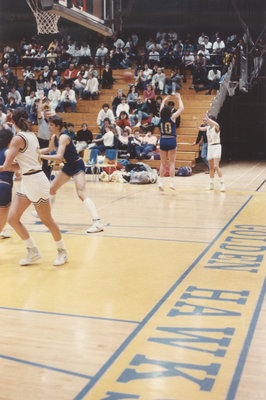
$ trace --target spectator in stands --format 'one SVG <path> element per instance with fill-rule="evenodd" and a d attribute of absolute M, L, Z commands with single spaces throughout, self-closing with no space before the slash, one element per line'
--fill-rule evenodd
<path fill-rule="evenodd" d="M 206 48 L 209 52 L 210 54 L 212 50 L 212 44 L 209 40 L 209 37 L 207 36 L 205 36 L 204 41 L 202 44 L 205 46 L 205 50 Z"/>
<path fill-rule="evenodd" d="M 59 89 L 61 86 L 61 77 L 58 72 L 59 71 L 55 69 L 55 70 L 52 71 L 52 75 L 51 76 L 53 80 L 53 83 L 55 83 Z"/>
<path fill-rule="evenodd" d="M 225 44 L 224 43 L 219 36 L 218 38 L 217 36 L 217 40 L 213 43 L 213 50 L 212 50 L 216 57 L 215 58 L 215 64 L 218 65 L 222 65 L 223 61 L 223 57 L 225 48 Z"/>
<path fill-rule="evenodd" d="M 107 63 L 103 71 L 102 76 L 102 87 L 103 89 L 107 88 L 111 88 L 114 82 L 114 80 L 112 74 L 112 70 L 109 63 Z"/>
<path fill-rule="evenodd" d="M 205 57 L 207 63 L 209 63 L 210 59 L 210 54 L 208 50 L 206 49 L 204 44 L 203 44 L 199 46 L 201 47 L 200 48 L 197 53 L 197 56 L 202 55 L 204 57 Z"/>
<path fill-rule="evenodd" d="M 78 96 L 80 101 L 82 99 L 82 95 L 87 83 L 86 79 L 84 79 L 82 74 L 78 74 L 77 78 L 75 79 L 73 84 L 73 88 Z"/>
<path fill-rule="evenodd" d="M 190 70 L 191 74 L 193 70 L 194 59 L 194 55 L 190 53 L 190 49 L 186 50 L 185 54 L 182 58 L 182 62 L 180 66 L 180 72 L 183 76 L 183 81 L 185 84 L 186 80 L 186 71 L 189 70 Z"/>
<path fill-rule="evenodd" d="M 166 68 L 170 67 L 169 66 L 169 51 L 170 49 L 167 43 L 163 43 L 162 48 L 162 50 L 160 52 L 160 63 L 161 67 Z"/>
<path fill-rule="evenodd" d="M 176 90 L 181 90 L 181 79 L 176 69 L 172 69 L 170 75 L 170 76 L 166 81 L 164 92 L 164 94 L 169 94 L 169 91 L 171 91 L 171 94 L 175 96 Z"/>
<path fill-rule="evenodd" d="M 153 114 L 155 110 L 155 92 L 152 85 L 148 83 L 146 91 L 145 89 L 143 93 L 144 102 L 146 102 L 148 106 L 149 112 Z"/>
<path fill-rule="evenodd" d="M 120 63 L 120 68 L 125 69 L 131 69 L 132 64 L 132 60 L 131 55 L 128 50 L 128 48 L 125 48 L 125 53 L 124 51 L 122 59 Z"/>
<path fill-rule="evenodd" d="M 118 150 L 125 152 L 126 152 L 128 148 L 129 138 L 129 134 L 131 133 L 131 129 L 126 127 L 118 133 L 118 144 L 117 146 Z"/>
<path fill-rule="evenodd" d="M 72 63 L 70 63 L 68 70 L 67 68 L 63 75 L 64 79 L 64 85 L 68 84 L 71 88 L 72 87 L 73 81 L 76 79 L 77 75 L 77 71 L 74 64 Z"/>
<path fill-rule="evenodd" d="M 162 101 L 163 100 L 161 96 L 157 96 L 156 98 L 154 111 L 153 116 L 151 122 L 152 125 L 157 126 L 159 125 L 160 119 L 160 109 Z"/>
<path fill-rule="evenodd" d="M 33 71 L 31 66 L 28 65 L 23 73 L 23 79 L 25 83 L 26 80 L 29 76 L 30 75 L 34 76 L 32 77 L 35 78 L 35 75 Z"/>
<path fill-rule="evenodd" d="M 72 59 L 72 56 L 68 53 L 67 52 L 65 48 L 62 48 L 61 54 L 59 53 L 58 52 L 57 67 L 60 72 L 64 71 L 68 69 Z"/>
<path fill-rule="evenodd" d="M 96 68 L 95 68 L 93 64 L 92 64 L 90 65 L 89 66 L 88 75 L 89 75 L 90 72 L 94 78 L 95 76 L 98 80 L 98 72 Z M 87 75 L 87 80 L 88 78 L 88 77 Z"/>
<path fill-rule="evenodd" d="M 154 48 L 153 48 L 149 51 L 149 55 L 148 57 L 150 66 L 153 67 L 155 64 L 160 62 L 160 55 L 158 51 Z"/>
<path fill-rule="evenodd" d="M 146 158 L 148 154 L 149 153 L 155 150 L 156 150 L 157 139 L 156 136 L 153 135 L 151 131 L 148 131 L 144 137 L 140 146 L 136 147 L 136 154 L 137 158 L 141 159 L 142 158 Z"/>
<path fill-rule="evenodd" d="M 95 145 L 91 148 L 96 149 L 97 149 L 99 154 L 103 153 L 106 149 L 112 149 L 114 146 L 114 134 L 112 130 L 110 129 L 103 134 L 103 136 L 99 137 L 100 135 L 95 139 L 93 139 L 93 143 Z"/>
<path fill-rule="evenodd" d="M 215 89 L 219 90 L 220 84 L 221 75 L 221 71 L 214 67 L 213 69 L 209 70 L 208 75 L 208 81 L 209 89 L 207 93 L 205 94 L 210 95 L 211 95 L 212 90 Z"/>
<path fill-rule="evenodd" d="M 162 68 L 158 68 L 158 72 L 154 75 L 153 76 L 152 80 L 152 84 L 156 92 L 156 89 L 160 91 L 160 94 L 163 94 L 165 83 L 166 77 L 162 70 Z"/>
<path fill-rule="evenodd" d="M 35 101 L 37 98 L 34 91 L 31 91 L 30 94 L 25 96 L 25 107 L 29 115 L 29 118 L 32 123 L 34 122 L 33 118 L 31 114 L 31 110 Z"/>
<path fill-rule="evenodd" d="M 95 76 L 94 77 L 90 71 L 88 74 L 88 79 L 82 95 L 83 99 L 87 100 L 91 98 L 93 99 L 91 100 L 95 100 L 95 97 L 98 95 L 99 91 L 99 84 L 98 80 Z"/>
<path fill-rule="evenodd" d="M 135 85 L 131 85 L 129 89 L 128 96 L 127 94 L 127 99 L 130 109 L 134 109 L 136 106 L 138 97 L 139 97 L 138 91 L 136 89 Z"/>
<path fill-rule="evenodd" d="M 116 35 L 113 36 L 114 41 L 113 45 L 115 48 L 119 48 L 122 49 L 125 45 L 124 41 Z"/>
<path fill-rule="evenodd" d="M 53 83 L 51 88 L 48 93 L 48 98 L 50 102 L 50 107 L 52 112 L 55 113 L 57 108 L 60 104 L 61 97 L 61 93 L 59 89 L 58 89 L 56 84 L 54 83 Z"/>
<path fill-rule="evenodd" d="M 207 83 L 206 78 L 206 69 L 203 67 L 198 63 L 197 63 L 195 68 L 192 74 L 192 89 L 198 90 L 199 89 L 195 87 L 198 85 L 202 85 L 206 86 Z"/>
<path fill-rule="evenodd" d="M 27 84 L 28 85 L 24 85 L 23 90 L 21 95 L 22 99 L 21 101 L 25 106 L 26 98 L 28 95 L 29 97 L 32 91 L 31 86 Z M 33 92 L 34 94 L 34 91 Z"/>
<path fill-rule="evenodd" d="M 104 43 L 101 43 L 100 47 L 96 50 L 95 60 L 96 66 L 99 66 L 101 64 L 102 66 L 105 65 L 106 60 L 108 55 L 108 49 L 109 48 L 105 47 Z"/>
<path fill-rule="evenodd" d="M 143 139 L 140 135 L 140 131 L 137 129 L 135 129 L 134 134 L 133 136 L 129 136 L 127 152 L 127 156 L 132 159 L 136 158 L 136 150 L 140 145 L 141 147 Z"/>
<path fill-rule="evenodd" d="M 150 69 L 148 63 L 145 63 L 143 73 L 145 80 L 144 88 L 146 89 L 146 87 L 150 82 L 151 84 L 152 79 L 153 71 L 151 68 Z"/>
<path fill-rule="evenodd" d="M 71 87 L 69 84 L 67 84 L 61 95 L 60 106 L 60 110 L 63 114 L 65 111 L 65 107 L 69 105 L 70 105 L 72 114 L 74 111 L 75 113 L 76 103 L 76 99 L 75 92 Z"/>
<path fill-rule="evenodd" d="M 129 116 L 127 112 L 126 111 L 122 111 L 119 115 L 119 117 L 117 121 L 116 122 L 116 130 L 118 134 L 121 134 L 122 130 L 126 129 L 124 128 L 129 128 L 131 133 Z"/>
<path fill-rule="evenodd" d="M 130 116 L 131 126 L 134 126 L 136 121 L 137 119 L 138 121 L 136 125 L 138 127 L 140 127 L 142 123 L 142 119 L 148 119 L 150 115 L 148 106 L 147 105 L 142 99 L 141 97 L 138 97 L 137 102 L 136 108 L 133 110 L 133 114 L 131 115 Z"/>
<path fill-rule="evenodd" d="M 40 70 L 44 67 L 45 63 L 45 59 L 46 55 L 45 53 L 44 46 L 40 46 L 40 47 L 36 54 L 35 53 L 34 61 L 34 65 L 33 63 L 34 69 L 35 70 Z"/>
<path fill-rule="evenodd" d="M 16 105 L 17 103 L 16 107 L 20 105 L 22 98 L 20 93 L 15 87 L 11 87 L 10 90 L 10 91 L 7 96 L 8 100 L 11 98 L 14 98 Z"/>
<path fill-rule="evenodd" d="M 116 115 L 119 117 L 121 112 L 124 111 L 128 114 L 129 114 L 129 105 L 127 103 L 127 99 L 124 95 L 123 97 L 122 95 L 121 102 L 117 107 L 116 111 Z"/>
<path fill-rule="evenodd" d="M 72 141 L 75 140 L 76 136 L 76 134 L 73 128 L 74 128 L 74 125 L 71 123 L 67 123 L 66 126 L 65 130 L 62 132 L 68 135 L 72 140 Z"/>
<path fill-rule="evenodd" d="M 117 116 L 116 113 L 117 106 L 121 103 L 121 100 L 123 96 L 123 89 L 118 89 L 117 92 L 117 96 L 113 99 L 112 103 L 112 107 L 114 116 Z"/>
<path fill-rule="evenodd" d="M 79 130 L 78 131 L 75 138 L 75 144 L 77 152 L 79 153 L 86 149 L 88 145 L 92 143 L 93 137 L 92 132 L 88 129 L 88 125 L 85 123 L 84 122 L 81 126 L 81 129 Z"/>
<path fill-rule="evenodd" d="M 56 52 L 55 51 L 54 47 L 51 47 L 49 52 L 46 55 L 46 59 L 52 63 L 53 69 L 56 65 L 57 61 L 57 57 L 58 57 Z"/>
<path fill-rule="evenodd" d="M 102 109 L 99 112 L 97 118 L 97 124 L 102 132 L 104 125 L 104 121 L 107 117 L 109 120 L 111 125 L 113 125 L 115 122 L 115 118 L 113 113 L 109 106 L 109 104 L 105 103 L 102 105 Z"/>
<path fill-rule="evenodd" d="M 38 93 L 42 91 L 44 92 L 45 84 L 44 78 L 42 74 L 40 74 L 37 79 L 36 82 L 36 92 Z"/>
<path fill-rule="evenodd" d="M 45 65 L 44 68 L 42 75 L 43 75 L 44 81 L 49 81 L 51 74 L 51 72 L 48 65 Z"/>
<path fill-rule="evenodd" d="M 139 69 L 137 73 L 137 77 L 135 79 L 135 86 L 138 91 L 143 91 L 145 87 L 145 85 L 146 79 L 144 75 L 144 71 L 141 67 L 141 69 Z"/>
<path fill-rule="evenodd" d="M 121 48 L 120 47 L 116 48 L 114 47 L 110 52 L 110 62 L 112 69 L 118 69 L 123 58 L 123 52 Z"/>
<path fill-rule="evenodd" d="M 40 96 L 39 102 L 37 99 L 37 111 L 38 133 L 38 139 L 40 147 L 40 149 L 49 147 L 49 140 L 50 136 L 49 125 L 49 119 L 51 115 L 50 111 L 42 111 L 42 105 L 44 97 L 43 92 Z M 50 181 L 51 169 L 51 168 L 47 160 L 43 160 L 42 163 L 42 168 L 45 174 Z"/>
<path fill-rule="evenodd" d="M 200 48 L 200 47 L 203 43 L 204 45 L 205 37 L 206 37 L 204 32 L 202 32 L 200 36 L 198 38 L 198 46 L 197 46 L 199 50 Z"/>
<path fill-rule="evenodd" d="M 81 47 L 80 50 L 80 54 L 78 63 L 79 65 L 83 64 L 88 65 L 90 64 L 92 60 L 91 55 L 91 50 L 89 45 L 85 42 L 84 42 Z"/>

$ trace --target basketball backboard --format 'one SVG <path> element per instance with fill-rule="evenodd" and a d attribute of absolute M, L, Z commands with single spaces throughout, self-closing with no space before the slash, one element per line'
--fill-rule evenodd
<path fill-rule="evenodd" d="M 55 14 L 56 14 L 77 24 L 84 26 L 89 29 L 96 31 L 103 35 L 107 36 L 111 36 L 113 33 L 112 29 L 106 26 L 103 20 L 99 18 L 94 15 L 87 12 L 87 7 L 86 0 L 40 0 L 42 10 Z"/>

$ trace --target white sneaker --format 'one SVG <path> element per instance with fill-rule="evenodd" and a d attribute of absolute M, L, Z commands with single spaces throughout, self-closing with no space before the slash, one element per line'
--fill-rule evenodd
<path fill-rule="evenodd" d="M 174 183 L 170 183 L 170 189 L 175 190 L 176 190 Z"/>
<path fill-rule="evenodd" d="M 89 233 L 95 233 L 103 231 L 104 226 L 101 222 L 97 222 L 97 221 L 89 228 L 88 228 L 86 232 Z"/>
<path fill-rule="evenodd" d="M 26 266 L 31 264 L 35 262 L 36 261 L 41 258 L 41 255 L 37 247 L 32 247 L 34 248 L 27 248 L 28 253 L 24 259 L 20 260 L 19 264 L 22 266 Z"/>
<path fill-rule="evenodd" d="M 225 185 L 223 182 L 220 187 L 220 191 L 223 192 L 226 190 Z"/>
<path fill-rule="evenodd" d="M 210 183 L 208 187 L 207 186 L 207 190 L 214 190 L 214 183 Z"/>
<path fill-rule="evenodd" d="M 32 216 L 39 219 L 39 216 L 36 210 L 32 210 L 31 213 Z"/>
<path fill-rule="evenodd" d="M 160 182 L 158 184 L 158 189 L 163 192 L 164 190 L 163 184 Z"/>
<path fill-rule="evenodd" d="M 0 232 L 0 237 L 4 239 L 7 238 L 11 238 L 11 236 L 4 228 L 2 232 Z"/>
<path fill-rule="evenodd" d="M 141 123 L 139 122 L 134 126 L 136 127 L 140 127 L 141 125 Z"/>
<path fill-rule="evenodd" d="M 60 266 L 64 264 L 68 261 L 68 254 L 66 249 L 61 248 L 57 250 L 58 254 L 56 259 L 53 264 L 55 266 Z"/>

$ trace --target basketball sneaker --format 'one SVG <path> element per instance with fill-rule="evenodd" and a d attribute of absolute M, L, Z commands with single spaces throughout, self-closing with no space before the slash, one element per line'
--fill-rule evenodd
<path fill-rule="evenodd" d="M 89 233 L 95 233 L 103 231 L 104 226 L 101 222 L 97 221 L 95 221 L 93 225 L 89 228 L 88 228 L 86 232 Z"/>
<path fill-rule="evenodd" d="M 4 231 L 0 232 L 0 237 L 4 239 L 7 238 L 11 238 L 11 236 L 6 230 L 2 230 Z"/>
<path fill-rule="evenodd" d="M 176 190 L 175 186 L 173 182 L 171 182 L 170 185 L 170 189 L 175 190 Z"/>
<path fill-rule="evenodd" d="M 66 249 L 60 248 L 61 249 L 57 249 L 58 254 L 56 259 L 53 264 L 55 266 L 60 266 L 64 264 L 68 261 L 68 254 Z"/>
<path fill-rule="evenodd" d="M 20 260 L 19 265 L 24 266 L 30 265 L 36 261 L 41 258 L 41 254 L 36 246 L 32 248 L 27 248 L 28 253 L 24 259 Z"/>
<path fill-rule="evenodd" d="M 164 191 L 163 183 L 159 181 L 158 182 L 158 188 L 160 191 Z"/>
<path fill-rule="evenodd" d="M 210 182 L 208 188 L 207 186 L 207 190 L 214 190 L 214 183 Z"/>
<path fill-rule="evenodd" d="M 225 185 L 224 183 L 221 183 L 220 190 L 222 192 L 224 192 L 226 190 Z"/>

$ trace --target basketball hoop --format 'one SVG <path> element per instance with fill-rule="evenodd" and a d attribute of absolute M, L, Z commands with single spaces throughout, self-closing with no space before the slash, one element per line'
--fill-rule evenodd
<path fill-rule="evenodd" d="M 227 87 L 228 93 L 230 97 L 234 96 L 236 88 L 237 88 L 238 84 L 238 82 L 236 81 L 228 81 L 227 83 Z"/>
<path fill-rule="evenodd" d="M 39 0 L 25 0 L 32 11 L 36 20 L 37 26 L 37 30 L 38 34 L 54 34 L 59 32 L 58 27 L 58 21 L 60 17 L 59 15 L 44 11 L 40 9 L 39 4 Z"/>

